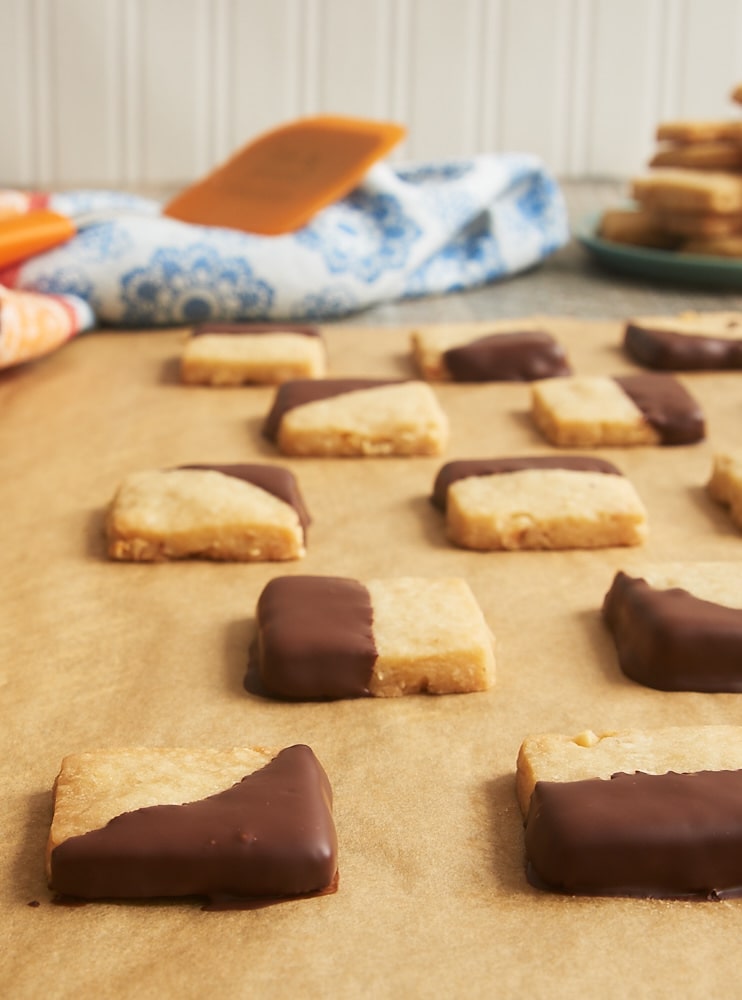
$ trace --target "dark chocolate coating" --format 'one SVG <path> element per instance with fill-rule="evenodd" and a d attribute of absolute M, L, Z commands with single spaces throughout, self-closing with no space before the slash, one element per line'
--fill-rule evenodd
<path fill-rule="evenodd" d="M 507 381 L 531 381 L 544 378 L 567 375 L 571 373 L 564 350 L 550 334 L 539 330 L 507 333 L 494 333 L 444 351 L 443 360 L 452 380 L 460 382 Z"/>
<path fill-rule="evenodd" d="M 568 782 L 536 782 L 524 831 L 530 878 L 535 884 L 571 894 L 620 895 L 675 898 L 689 896 L 711 898 L 739 894 L 742 884 L 742 771 L 703 771 L 685 774 L 615 774 L 610 780 L 592 779 Z"/>
<path fill-rule="evenodd" d="M 236 323 L 209 321 L 195 327 L 192 331 L 192 336 L 199 336 L 210 334 L 256 335 L 275 333 L 293 333 L 313 337 L 320 337 L 321 335 L 318 327 L 304 324 L 278 323 L 267 324 L 263 323 Z"/>
<path fill-rule="evenodd" d="M 445 512 L 448 487 L 458 480 L 478 476 L 509 473 L 531 469 L 552 470 L 556 469 L 622 475 L 617 467 L 608 461 L 588 456 L 527 456 L 519 457 L 488 459 L 457 460 L 445 464 L 438 472 L 434 485 L 431 500 L 434 506 Z"/>
<path fill-rule="evenodd" d="M 639 326 L 628 322 L 624 334 L 624 347 L 627 353 L 640 364 L 653 369 L 667 371 L 704 371 L 737 370 L 742 368 L 742 323 L 739 327 L 740 339 L 728 339 L 705 335 L 693 335 L 665 330 L 654 330 L 648 327 Z"/>
<path fill-rule="evenodd" d="M 337 577 L 305 576 L 287 576 L 272 579 L 264 588 L 257 605 L 258 644 L 261 681 L 266 692 L 275 697 L 296 700 L 328 700 L 366 696 L 377 653 L 373 635 L 373 611 L 368 590 L 356 580 Z"/>
<path fill-rule="evenodd" d="M 679 588 L 657 590 L 642 579 L 618 572 L 605 599 L 602 613 L 615 641 L 620 667 L 627 676 L 640 683 L 656 689 L 671 691 L 742 692 L 742 611 L 702 600 Z"/>
<path fill-rule="evenodd" d="M 614 379 L 640 410 L 647 421 L 658 432 L 662 445 L 677 445 L 694 443 L 703 439 L 705 435 L 705 421 L 700 407 L 683 385 L 670 375 L 662 374 L 641 374 L 637 375 L 618 376 Z"/>
<path fill-rule="evenodd" d="M 186 469 L 213 471 L 245 481 L 267 492 L 288 504 L 296 511 L 305 534 L 311 519 L 298 488 L 295 477 L 291 471 L 282 467 L 265 464 L 194 464 L 177 467 Z"/>
<path fill-rule="evenodd" d="M 332 791 L 326 774 L 309 747 L 298 745 L 282 750 L 271 762 L 228 789 L 198 801 L 180 805 L 156 805 L 115 816 L 105 827 L 61 842 L 52 852 L 50 887 L 63 894 L 90 899 L 180 896 L 291 897 L 320 890 L 330 885 L 337 869 L 337 840 L 331 811 Z"/>
<path fill-rule="evenodd" d="M 264 436 L 275 442 L 283 415 L 290 409 L 309 403 L 330 398 L 360 389 L 365 389 L 397 383 L 404 380 L 355 378 L 349 379 L 300 379 L 286 381 L 278 387 L 272 407 L 267 416 L 263 429 Z"/>

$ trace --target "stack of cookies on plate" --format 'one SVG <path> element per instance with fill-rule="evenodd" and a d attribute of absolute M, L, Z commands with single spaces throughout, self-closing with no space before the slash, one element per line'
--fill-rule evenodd
<path fill-rule="evenodd" d="M 742 256 L 742 117 L 716 121 L 706 120 L 665 122 L 659 125 L 657 131 L 658 147 L 649 164 L 648 174 L 631 179 L 631 191 L 637 206 L 631 208 L 607 210 L 601 220 L 599 233 L 602 238 L 615 242 L 694 254 L 734 257 Z M 742 83 L 732 91 L 732 100 L 742 106 Z"/>

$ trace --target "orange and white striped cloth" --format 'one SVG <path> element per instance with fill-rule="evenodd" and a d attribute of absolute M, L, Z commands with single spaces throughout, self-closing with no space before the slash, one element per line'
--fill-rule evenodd
<path fill-rule="evenodd" d="M 0 285 L 0 369 L 25 362 L 53 351 L 81 330 L 93 325 L 92 312 L 86 303 L 74 296 L 51 295 L 12 290 Z"/>
<path fill-rule="evenodd" d="M 11 189 L 1 189 L 0 194 L 0 220 L 13 218 L 37 209 L 48 207 L 49 196 L 46 192 L 26 191 Z"/>
<path fill-rule="evenodd" d="M 0 369 L 23 363 L 51 352 L 82 330 L 93 325 L 94 319 L 89 306 L 76 296 L 52 295 L 31 292 L 15 291 L 0 284 Z M 0 191 L 0 220 L 10 219 L 48 206 L 49 196 L 46 192 L 24 191 L 7 189 Z"/>
<path fill-rule="evenodd" d="M 29 361 L 53 351 L 78 333 L 93 326 L 96 322 L 91 307 L 78 296 L 17 291 L 0 284 L 0 370 Z M 0 221 L 17 217 L 36 210 L 49 208 L 51 197 L 49 193 L 41 191 L 25 191 L 3 188 L 0 192 Z"/>

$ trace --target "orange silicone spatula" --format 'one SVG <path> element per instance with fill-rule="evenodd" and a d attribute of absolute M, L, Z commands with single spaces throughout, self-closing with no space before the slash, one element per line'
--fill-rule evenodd
<path fill-rule="evenodd" d="M 406 130 L 398 124 L 342 116 L 318 116 L 298 120 L 259 136 L 205 178 L 175 196 L 164 208 L 164 214 L 186 222 L 231 228 L 266 235 L 276 235 L 293 231 L 307 223 L 317 211 L 347 194 L 360 180 L 372 164 L 383 156 L 405 136 Z"/>
<path fill-rule="evenodd" d="M 16 216 L 0 220 L 0 268 L 6 267 L 69 240 L 78 231 L 75 223 L 67 216 L 45 209 L 39 209 Z"/>

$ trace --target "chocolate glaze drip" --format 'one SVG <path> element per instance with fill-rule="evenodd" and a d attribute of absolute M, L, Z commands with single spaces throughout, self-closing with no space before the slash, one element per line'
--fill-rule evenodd
<path fill-rule="evenodd" d="M 207 322 L 194 327 L 191 336 L 199 336 L 211 334 L 257 335 L 275 333 L 293 333 L 311 337 L 320 337 L 319 327 L 304 324 L 278 323 L 263 324 L 249 323 Z"/>
<path fill-rule="evenodd" d="M 665 330 L 655 330 L 627 323 L 624 334 L 624 346 L 627 353 L 639 363 L 653 369 L 666 371 L 735 370 L 742 368 L 742 324 L 739 328 L 740 339 L 721 338 L 708 335 L 692 335 Z"/>
<path fill-rule="evenodd" d="M 305 535 L 311 519 L 298 488 L 294 475 L 289 470 L 282 467 L 265 464 L 191 464 L 177 467 L 183 469 L 213 471 L 245 481 L 269 493 L 294 508 L 298 516 Z"/>
<path fill-rule="evenodd" d="M 366 696 L 370 693 L 368 687 L 377 654 L 373 633 L 373 611 L 368 590 L 356 580 L 336 577 L 292 576 L 272 579 L 263 590 L 257 605 L 258 638 L 261 679 L 266 692 L 276 697 L 295 700 L 326 700 Z"/>
<path fill-rule="evenodd" d="M 602 606 L 604 618 L 613 635 L 622 671 L 633 680 L 655 689 L 712 692 L 742 692 L 742 610 L 726 607 L 700 599 L 679 588 L 657 590 L 642 579 L 618 572 Z"/>
<path fill-rule="evenodd" d="M 504 381 L 529 381 L 556 376 L 569 375 L 571 371 L 563 349 L 550 334 L 540 331 L 523 331 L 508 333 L 494 333 L 444 351 L 443 360 L 453 380 L 461 382 Z"/>
<path fill-rule="evenodd" d="M 526 853 L 534 883 L 562 892 L 579 894 L 719 898 L 740 893 L 742 886 L 742 771 L 704 771 L 685 774 L 615 774 L 610 780 L 592 779 L 569 782 L 537 782 L 531 800 L 525 831 Z"/>
<path fill-rule="evenodd" d="M 117 815 L 104 828 L 65 840 L 52 851 L 50 888 L 64 894 L 89 899 L 179 896 L 236 897 L 295 897 L 330 886 L 336 871 L 337 840 L 331 812 L 332 794 L 327 776 L 309 747 L 298 745 L 282 750 L 273 760 L 232 787 L 200 801 L 179 805 L 159 805 Z"/>
<path fill-rule="evenodd" d="M 705 421 L 699 405 L 681 384 L 670 375 L 660 374 L 641 374 L 615 377 L 617 383 L 640 410 L 647 421 L 659 433 L 662 445 L 676 445 L 694 443 L 705 438 Z"/>
<path fill-rule="evenodd" d="M 510 458 L 459 460 L 447 463 L 439 470 L 434 485 L 431 500 L 434 506 L 445 512 L 448 487 L 458 480 L 478 476 L 512 473 L 529 469 L 552 470 L 556 469 L 585 472 L 597 472 L 607 474 L 622 475 L 617 467 L 608 461 L 588 456 L 527 456 Z"/>
<path fill-rule="evenodd" d="M 359 390 L 397 383 L 403 380 L 353 378 L 355 379 L 300 379 L 286 381 L 278 387 L 272 407 L 268 414 L 263 429 L 264 436 L 275 442 L 283 415 L 291 409 L 305 404 Z"/>

